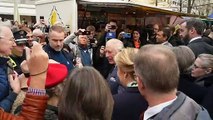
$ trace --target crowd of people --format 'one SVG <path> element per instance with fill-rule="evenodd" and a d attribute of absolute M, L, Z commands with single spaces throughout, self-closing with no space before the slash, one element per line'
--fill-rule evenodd
<path fill-rule="evenodd" d="M 15 24 L 4 24 L 0 21 L 0 120 L 96 120 L 181 120 L 211 120 L 213 116 L 213 28 L 207 28 L 204 22 L 198 19 L 192 18 L 181 23 L 179 28 L 166 25 L 152 24 L 148 24 L 142 28 L 137 26 L 120 30 L 116 20 L 110 20 L 103 29 L 97 32 L 97 28 L 92 25 L 87 26 L 85 29 L 78 29 L 77 31 L 68 33 L 62 23 L 57 23 L 49 27 L 44 21 L 40 21 L 31 28 L 24 25 Z"/>

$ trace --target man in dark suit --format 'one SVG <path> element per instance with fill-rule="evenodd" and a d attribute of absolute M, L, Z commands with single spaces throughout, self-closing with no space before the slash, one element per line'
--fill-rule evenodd
<path fill-rule="evenodd" d="M 108 61 L 104 61 L 104 59 L 102 59 L 102 61 L 103 63 L 99 65 L 106 65 L 104 66 L 108 67 L 112 68 L 107 71 L 107 75 L 106 79 L 109 85 L 112 95 L 116 94 L 121 93 L 125 90 L 124 89 L 120 84 L 120 80 L 118 76 L 117 75 L 117 66 L 115 66 L 115 63 L 114 58 L 117 53 L 122 49 L 124 45 L 123 44 L 120 40 L 116 39 L 111 39 L 106 42 L 106 47 L 104 48 L 103 46 L 100 50 L 101 55 L 100 53 L 100 55 L 102 58 L 106 58 L 107 60 Z"/>
<path fill-rule="evenodd" d="M 186 21 L 181 24 L 180 33 L 180 37 L 185 41 L 187 45 L 194 53 L 196 57 L 200 54 L 205 53 L 209 54 L 213 54 L 213 46 L 210 45 L 205 42 L 202 38 L 203 37 L 201 37 L 204 31 L 205 27 L 205 22 L 204 24 L 201 20 L 197 19 L 190 19 Z"/>

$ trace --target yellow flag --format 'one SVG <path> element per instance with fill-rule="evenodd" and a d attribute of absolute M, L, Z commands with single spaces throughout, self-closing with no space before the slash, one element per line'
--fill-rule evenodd
<path fill-rule="evenodd" d="M 55 25 L 54 24 L 57 20 L 57 13 L 54 9 L 51 14 L 51 18 L 50 21 L 51 25 Z"/>

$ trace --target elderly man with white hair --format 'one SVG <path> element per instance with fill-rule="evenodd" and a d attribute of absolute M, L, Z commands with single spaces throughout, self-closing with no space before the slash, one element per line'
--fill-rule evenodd
<path fill-rule="evenodd" d="M 100 50 L 100 53 L 104 53 L 109 63 L 109 64 L 113 65 L 112 70 L 109 70 L 112 72 L 109 72 L 107 77 L 107 81 L 110 87 L 112 94 L 116 94 L 120 93 L 124 91 L 124 88 L 120 85 L 120 81 L 118 76 L 117 75 L 117 66 L 115 66 L 115 63 L 114 58 L 117 53 L 124 47 L 123 42 L 119 41 L 121 40 L 115 39 L 110 39 L 110 40 L 106 42 L 106 45 L 105 50 L 103 46 Z"/>
<path fill-rule="evenodd" d="M 33 33 L 33 37 L 38 39 L 40 43 L 40 44 L 45 45 L 46 43 L 45 38 L 45 34 L 39 29 L 34 29 L 32 35 Z"/>
<path fill-rule="evenodd" d="M 16 45 L 12 32 L 9 27 L 4 26 L 0 25 L 0 108 L 4 109 L 4 111 L 9 112 L 15 99 L 16 99 L 17 94 L 20 92 L 20 84 L 17 73 L 8 67 L 9 65 L 12 68 L 11 64 L 8 64 L 9 60 L 10 60 L 8 56 L 12 54 L 12 50 Z M 10 88 L 12 88 L 12 91 L 10 91 Z"/>

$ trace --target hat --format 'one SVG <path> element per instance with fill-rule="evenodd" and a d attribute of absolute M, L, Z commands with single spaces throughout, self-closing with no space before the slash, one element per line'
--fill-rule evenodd
<path fill-rule="evenodd" d="M 27 32 L 23 30 L 21 30 L 14 32 L 13 35 L 15 39 L 15 41 L 17 44 L 26 43 L 27 39 L 26 34 L 27 36 Z"/>
<path fill-rule="evenodd" d="M 66 77 L 67 77 L 68 73 L 67 67 L 65 65 L 56 63 L 49 63 L 48 66 L 46 81 L 45 86 L 46 88 L 50 88 L 55 86 L 60 83 L 63 82 Z M 27 82 L 28 87 L 30 83 L 30 77 Z"/>

